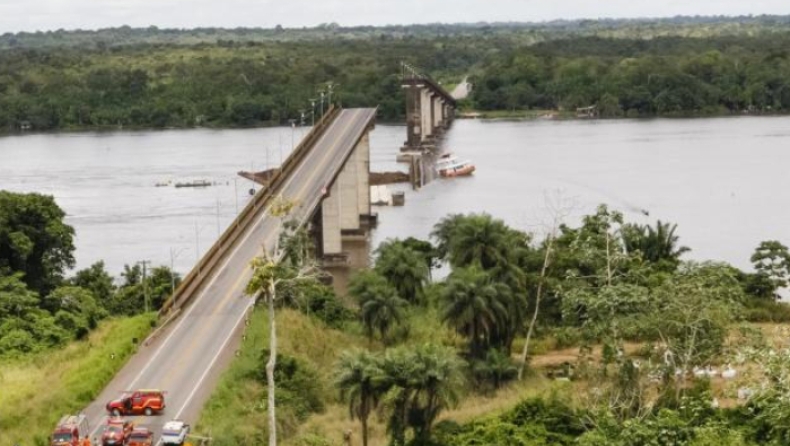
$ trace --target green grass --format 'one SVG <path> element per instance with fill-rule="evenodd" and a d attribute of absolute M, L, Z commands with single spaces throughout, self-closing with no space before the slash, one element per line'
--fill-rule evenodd
<path fill-rule="evenodd" d="M 318 373 L 320 394 L 327 407 L 324 412 L 315 414 L 306 419 L 297 419 L 294 415 L 291 401 L 278 400 L 279 437 L 282 444 L 289 446 L 310 446 L 341 445 L 343 432 L 350 429 L 359 434 L 359 424 L 349 418 L 347 406 L 339 400 L 336 390 L 332 387 L 332 375 L 335 363 L 342 352 L 354 348 L 362 348 L 379 351 L 385 348 L 379 341 L 369 342 L 358 323 L 351 323 L 342 331 L 331 329 L 320 322 L 295 310 L 283 309 L 277 312 L 279 354 L 293 357 L 308 364 Z M 267 348 L 269 340 L 266 310 L 257 309 L 246 333 L 246 339 L 229 369 L 225 372 L 203 411 L 194 433 L 212 436 L 214 446 L 264 444 L 268 441 L 265 384 L 254 378 L 265 365 L 260 352 Z M 488 414 L 506 410 L 525 398 L 543 393 L 554 387 L 552 382 L 538 377 L 531 377 L 522 383 L 515 383 L 491 395 L 476 395 L 471 391 L 459 407 L 442 415 L 442 419 L 452 419 L 463 422 Z M 429 307 L 410 312 L 407 325 L 395 337 L 408 336 L 403 342 L 407 345 L 433 343 L 463 347 L 463 339 L 441 323 L 436 309 Z M 386 445 L 387 438 L 385 425 L 374 416 L 371 421 L 371 445 Z"/>
<path fill-rule="evenodd" d="M 46 439 L 57 421 L 62 415 L 79 412 L 93 400 L 113 377 L 135 350 L 132 338 L 142 340 L 150 331 L 154 315 L 142 315 L 131 318 L 109 320 L 102 323 L 86 340 L 73 342 L 61 349 L 14 360 L 4 361 L 0 366 L 0 445 L 23 444 L 47 444 Z M 111 352 L 116 355 L 115 359 L 110 359 Z"/>
<path fill-rule="evenodd" d="M 223 375 L 202 413 L 194 431 L 199 434 L 211 435 L 213 439 L 212 445 L 217 446 L 247 444 L 265 444 L 267 417 L 266 413 L 265 386 L 253 377 L 264 365 L 260 352 L 269 346 L 268 317 L 264 309 L 255 311 L 252 321 L 246 332 L 246 339 L 239 351 L 239 355 Z M 320 322 L 294 310 L 282 309 L 277 312 L 278 340 L 278 354 L 294 357 L 310 365 L 318 373 L 320 393 L 327 405 L 337 401 L 337 395 L 331 384 L 334 365 L 341 352 L 356 347 L 367 347 L 367 341 L 361 337 L 328 328 Z M 301 421 L 294 417 L 287 401 L 279 401 L 278 406 L 279 432 L 281 438 L 287 438 L 296 432 Z"/>

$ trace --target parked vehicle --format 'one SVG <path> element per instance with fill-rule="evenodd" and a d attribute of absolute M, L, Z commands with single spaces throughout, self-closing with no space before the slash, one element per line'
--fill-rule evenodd
<path fill-rule="evenodd" d="M 126 445 L 134 428 L 134 424 L 130 421 L 119 418 L 109 418 L 106 426 L 101 438 L 101 442 L 102 446 L 111 446 Z"/>
<path fill-rule="evenodd" d="M 179 420 L 174 420 L 166 423 L 163 428 L 161 438 L 162 443 L 165 445 L 184 445 L 186 438 L 190 431 L 190 426 L 184 422 Z"/>
<path fill-rule="evenodd" d="M 135 428 L 132 432 L 129 439 L 128 446 L 153 446 L 153 433 L 146 428 Z"/>
<path fill-rule="evenodd" d="M 139 390 L 126 393 L 120 398 L 109 402 L 106 406 L 107 411 L 116 417 L 126 415 L 143 415 L 150 416 L 165 410 L 165 399 L 164 392 L 160 390 Z"/>
<path fill-rule="evenodd" d="M 89 436 L 89 425 L 86 415 L 66 415 L 60 419 L 51 437 L 50 446 L 80 446 L 80 439 Z"/>

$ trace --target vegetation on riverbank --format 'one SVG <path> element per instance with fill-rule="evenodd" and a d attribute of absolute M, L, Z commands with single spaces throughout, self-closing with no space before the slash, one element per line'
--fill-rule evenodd
<path fill-rule="evenodd" d="M 159 267 L 148 270 L 145 278 L 141 265 L 128 266 L 118 281 L 107 273 L 101 261 L 68 277 L 68 270 L 74 266 L 74 229 L 65 223 L 65 213 L 51 196 L 0 191 L 0 390 L 0 444 L 45 444 L 53 426 L 64 414 L 80 412 L 97 396 L 121 368 L 156 323 L 156 311 L 170 293 L 173 282 L 178 283 L 179 278 L 171 276 L 169 268 Z"/>
<path fill-rule="evenodd" d="M 790 63 L 782 50 L 790 40 L 789 34 L 758 38 L 728 38 L 694 39 L 662 38 L 649 41 L 590 38 L 553 41 L 504 52 L 488 59 L 478 75 L 471 78 L 476 87 L 472 94 L 473 103 L 482 110 L 562 109 L 573 111 L 580 107 L 595 106 L 602 117 L 632 116 L 679 116 L 733 113 L 758 113 L 787 112 L 790 108 Z"/>
<path fill-rule="evenodd" d="M 767 335 L 760 327 L 744 324 L 744 314 L 759 322 L 768 311 L 784 322 L 790 321 L 788 307 L 774 301 L 774 292 L 790 280 L 790 252 L 781 242 L 763 242 L 752 257 L 756 273 L 744 273 L 726 264 L 684 262 L 676 226 L 658 221 L 654 226 L 626 223 L 621 215 L 602 206 L 575 228 L 561 223 L 562 209 L 542 238 L 513 228 L 488 215 L 450 215 L 436 224 L 431 242 L 413 239 L 385 241 L 376 251 L 376 266 L 353 277 L 346 305 L 326 288 L 292 283 L 280 290 L 277 312 L 279 344 L 275 376 L 279 440 L 291 445 L 340 445 L 348 436 L 367 445 L 431 445 L 522 444 L 636 445 L 648 438 L 660 438 L 656 444 L 704 445 L 728 438 L 742 445 L 779 441 L 784 433 L 765 430 L 778 415 L 787 392 L 781 381 L 790 367 L 790 359 L 765 352 L 787 348 L 785 336 Z M 211 432 L 218 444 L 260 444 L 268 437 L 265 364 L 269 361 L 267 324 L 260 309 L 249 329 L 238 360 L 224 377 L 197 427 L 201 433 Z M 309 239 L 296 233 L 284 242 L 288 252 L 309 253 Z M 446 278 L 433 281 L 431 271 L 444 262 L 452 270 Z M 730 380 L 702 378 L 711 367 L 726 370 Z M 747 420 L 746 411 L 764 411 L 765 416 Z M 750 394 L 739 401 L 734 395 L 739 386 Z"/>
<path fill-rule="evenodd" d="M 20 357 L 58 347 L 71 340 L 86 338 L 105 318 L 140 314 L 149 309 L 158 309 L 180 279 L 173 276 L 168 267 L 152 268 L 145 276 L 141 265 L 126 266 L 120 283 L 107 273 L 102 262 L 98 262 L 90 267 L 76 272 L 73 277 L 66 277 L 67 269 L 74 267 L 74 229 L 64 222 L 65 214 L 51 197 L 33 193 L 23 194 L 0 191 L 0 358 Z"/>
<path fill-rule="evenodd" d="M 48 444 L 47 438 L 56 422 L 65 414 L 80 412 L 98 395 L 136 350 L 135 338 L 139 343 L 147 336 L 155 319 L 155 314 L 143 314 L 132 317 L 105 320 L 84 339 L 71 342 L 59 349 L 29 355 L 16 359 L 4 358 L 0 367 L 0 444 Z"/>
<path fill-rule="evenodd" d="M 505 111 L 527 115 L 542 109 L 575 111 L 576 107 L 596 106 L 601 116 L 689 116 L 734 113 L 786 113 L 790 108 L 790 85 L 787 80 L 790 63 L 783 49 L 790 43 L 790 26 L 787 17 L 569 22 L 544 25 L 429 26 L 344 29 L 329 25 L 310 30 L 134 30 L 129 28 L 0 36 L 0 131 L 186 127 L 237 127 L 287 123 L 292 118 L 309 125 L 314 113 L 320 113 L 321 91 L 329 101 L 329 84 L 334 85 L 332 100 L 346 106 L 378 106 L 381 120 L 403 120 L 405 105 L 400 85 L 400 61 L 408 62 L 452 87 L 467 75 L 475 87 L 465 105 L 484 111 Z"/>

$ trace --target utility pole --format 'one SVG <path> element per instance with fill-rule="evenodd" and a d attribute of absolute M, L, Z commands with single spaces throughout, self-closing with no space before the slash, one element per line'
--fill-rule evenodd
<path fill-rule="evenodd" d="M 217 234 L 218 240 L 221 235 L 220 220 L 220 201 L 218 197 L 216 200 L 216 216 Z"/>
<path fill-rule="evenodd" d="M 188 248 L 182 248 L 176 252 L 171 246 L 170 251 L 170 265 L 171 287 L 171 295 L 173 299 L 173 308 L 176 308 L 175 293 L 175 276 L 174 263 L 176 258 Z"/>
<path fill-rule="evenodd" d="M 334 88 L 338 85 L 336 85 L 331 82 L 330 82 L 327 87 L 328 91 L 328 105 L 331 105 L 332 103 L 332 95 Z"/>
<path fill-rule="evenodd" d="M 149 313 L 148 283 L 147 285 L 147 265 L 151 262 L 146 260 L 138 262 L 141 263 L 143 268 L 142 270 L 143 276 L 142 280 L 143 284 L 144 298 L 144 305 L 145 313 Z"/>
<path fill-rule="evenodd" d="M 293 151 L 295 147 L 294 144 L 295 144 L 294 139 L 294 135 L 296 124 L 296 120 L 294 119 L 290 119 L 289 121 L 291 125 L 292 135 L 291 141 L 292 143 L 291 151 Z"/>
<path fill-rule="evenodd" d="M 279 132 L 278 133 L 279 142 L 280 162 L 279 166 L 281 170 L 282 169 L 283 159 L 283 155 L 282 148 L 283 150 L 282 143 L 282 135 L 281 131 Z"/>
<path fill-rule="evenodd" d="M 312 117 L 311 124 L 314 128 L 315 124 L 315 108 L 316 102 L 315 98 L 310 100 L 311 104 L 311 115 Z"/>
<path fill-rule="evenodd" d="M 199 256 L 200 252 L 199 247 L 199 232 L 198 223 L 196 220 L 195 225 L 195 244 L 196 262 L 199 266 L 200 257 Z"/>
<path fill-rule="evenodd" d="M 238 205 L 238 196 L 237 177 L 234 177 L 234 188 L 235 208 L 235 213 L 237 216 L 239 212 Z"/>
<path fill-rule="evenodd" d="M 324 111 L 324 106 L 323 108 L 324 102 L 324 93 L 322 90 L 320 93 L 320 117 L 323 117 Z"/>

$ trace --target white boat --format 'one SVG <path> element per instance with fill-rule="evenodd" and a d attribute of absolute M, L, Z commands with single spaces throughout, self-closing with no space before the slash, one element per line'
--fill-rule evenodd
<path fill-rule="evenodd" d="M 459 161 L 456 157 L 447 154 L 442 156 L 440 160 L 436 164 L 436 168 L 439 174 L 443 177 L 450 178 L 450 177 L 465 176 L 471 175 L 477 168 L 468 160 Z"/>

